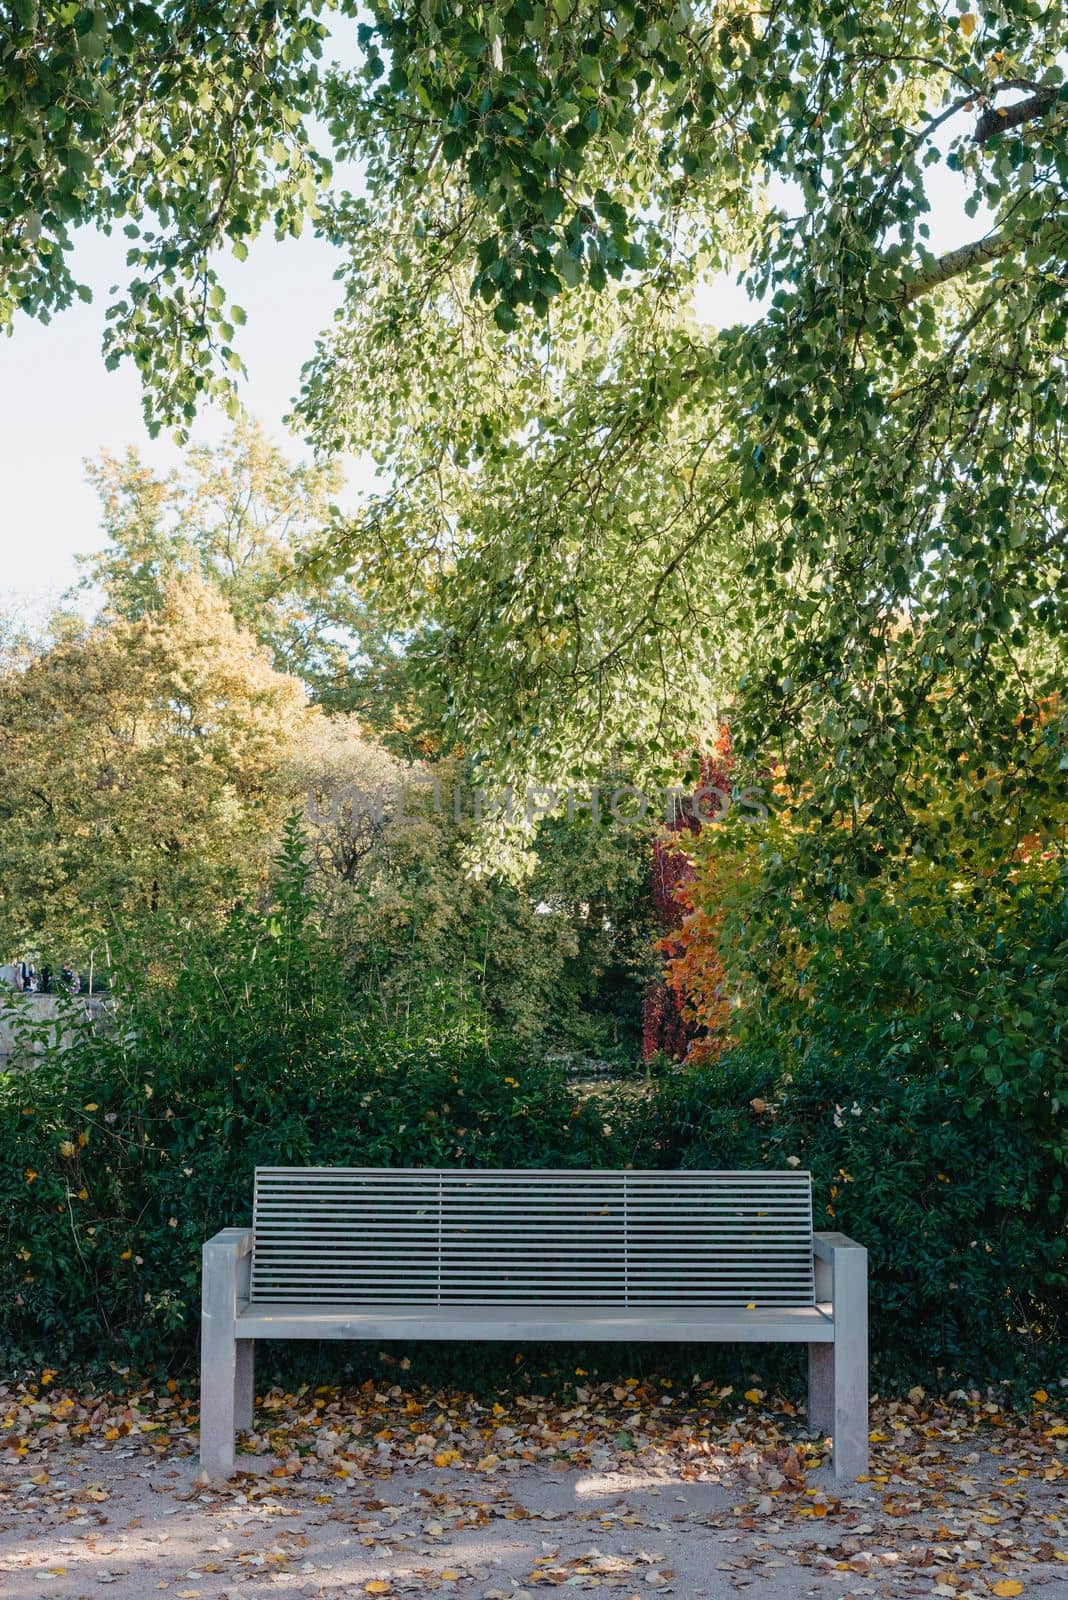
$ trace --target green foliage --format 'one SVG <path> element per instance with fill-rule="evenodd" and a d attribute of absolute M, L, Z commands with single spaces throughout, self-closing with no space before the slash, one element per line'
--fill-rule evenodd
<path fill-rule="evenodd" d="M 237 360 L 213 259 L 271 222 L 283 234 L 307 217 L 347 253 L 345 306 L 310 367 L 303 414 L 319 443 L 371 452 L 387 487 L 318 562 L 355 578 L 385 631 L 417 634 L 421 688 L 474 759 L 539 783 L 601 768 L 612 751 L 659 771 L 729 711 L 740 781 L 780 756 L 804 822 L 804 874 L 832 894 L 887 854 L 946 854 L 939 806 L 955 783 L 994 784 L 998 828 L 1063 820 L 1064 707 L 1055 734 L 1042 717 L 1064 668 L 1063 271 L 1068 164 L 1064 10 L 1022 0 L 979 6 L 798 1 L 766 11 L 652 0 L 605 9 L 586 0 L 458 6 L 445 0 L 359 10 L 356 63 L 319 75 L 324 10 L 357 23 L 356 6 L 102 5 L 80 9 L 24 0 L 5 39 L 0 212 L 9 223 L 0 269 L 8 307 L 46 315 L 73 293 L 64 257 L 75 222 L 133 229 L 130 290 L 113 309 L 110 358 L 130 352 L 144 374 L 151 418 L 186 417 Z M 758 303 L 751 326 L 714 330 L 694 317 L 703 283 L 741 260 Z M 365 193 L 323 195 L 306 125 L 315 111 L 340 157 L 361 162 Z M 931 216 L 956 212 L 959 236 L 937 254 Z"/>
<path fill-rule="evenodd" d="M 115 926 L 163 913 L 207 920 L 223 916 L 237 898 L 263 889 L 273 847 L 292 799 L 285 792 L 286 765 L 316 720 L 299 682 L 276 672 L 252 637 L 238 629 L 220 597 L 191 575 L 166 589 L 157 608 L 136 620 L 109 620 L 61 633 L 54 643 L 0 675 L 0 939 L 7 951 L 36 948 L 103 962 L 103 952 Z"/>
<path fill-rule="evenodd" d="M 272 654 L 277 669 L 302 679 L 314 701 L 331 712 L 358 713 L 367 729 L 396 731 L 400 657 L 347 582 L 310 573 L 305 555 L 330 527 L 343 480 L 337 463 L 291 462 L 256 423 L 241 421 L 221 445 L 188 447 L 180 467 L 161 477 L 154 474 L 132 448 L 120 459 L 106 454 L 90 465 L 89 476 L 101 499 L 103 529 L 110 543 L 100 552 L 83 560 L 82 588 L 103 590 L 108 615 L 134 622 L 160 607 L 168 588 L 192 574 L 221 594 L 239 627 L 253 634 Z"/>
<path fill-rule="evenodd" d="M 1045 1157 L 1068 1170 L 1068 908 L 1064 871 L 1055 867 L 1035 874 L 1024 869 L 962 880 L 920 869 L 898 882 L 872 881 L 852 905 L 822 917 L 800 898 L 772 932 L 757 910 L 749 919 L 739 960 L 750 968 L 737 1023 L 740 1037 L 753 1048 L 803 1069 L 810 1058 L 851 1062 L 878 1070 L 884 1064 L 946 1088 L 961 1116 L 978 1115 L 985 1105 L 996 1106 Z"/>
<path fill-rule="evenodd" d="M 951 1071 L 907 1070 L 898 1064 L 819 1055 L 822 1038 L 809 1049 L 804 1066 L 792 1071 L 774 1051 L 742 1053 L 665 1080 L 651 1107 L 646 1132 L 659 1166 L 782 1169 L 789 1159 L 813 1172 L 815 1227 L 841 1230 L 862 1242 L 869 1251 L 874 1382 L 929 1381 L 942 1386 L 957 1377 L 997 1380 L 1024 1371 L 1053 1370 L 1068 1344 L 1068 1197 L 1058 1153 L 993 1089 L 961 1085 Z"/>
<path fill-rule="evenodd" d="M 726 713 L 742 783 L 779 759 L 805 835 L 794 863 L 830 900 L 893 854 L 951 859 L 960 839 L 944 809 L 949 796 L 967 828 L 1017 836 L 1064 823 L 1065 707 L 1046 715 L 1064 672 L 1063 282 L 1068 148 L 1065 141 L 1064 15 L 1020 1 L 1003 8 L 792 4 L 762 15 L 705 6 L 639 5 L 485 6 L 476 22 L 447 4 L 371 8 L 363 79 L 334 83 L 335 135 L 367 158 L 370 197 L 336 207 L 334 229 L 353 249 L 347 308 L 310 372 L 306 413 L 331 444 L 372 448 L 394 481 L 338 545 L 337 560 L 371 586 L 384 615 L 434 621 L 425 639 L 425 676 L 447 681 L 449 725 L 488 744 L 499 770 L 538 778 L 595 770 L 618 740 L 637 766 L 660 769 Z M 694 319 L 707 277 L 745 260 L 755 303 L 751 326 L 716 329 Z M 367 385 L 337 389 L 338 370 L 367 373 Z M 955 246 L 935 254 L 932 212 Z"/>
<path fill-rule="evenodd" d="M 723 918 L 717 948 L 723 954 L 732 1001 L 730 1029 L 746 1051 L 802 1075 L 811 1060 L 897 1070 L 948 1084 L 957 1108 L 966 1115 L 989 1101 L 1017 1120 L 1049 1158 L 1068 1168 L 1068 876 L 1061 837 L 1028 836 L 1012 849 L 990 816 L 986 829 L 954 822 L 942 858 L 876 859 L 860 881 L 813 881 L 807 874 L 814 842 L 798 833 L 785 812 L 760 831 L 709 829 L 695 842 L 696 878 L 691 892 L 699 909 Z"/>
<path fill-rule="evenodd" d="M 187 422 L 205 397 L 232 401 L 232 378 L 242 365 L 234 349 L 235 325 L 246 319 L 240 307 L 228 304 L 216 271 L 216 254 L 224 245 L 243 258 L 250 239 L 269 223 L 280 236 L 301 231 L 325 168 L 310 148 L 302 122 L 311 104 L 324 27 L 317 19 L 322 0 L 282 0 L 269 6 L 238 0 L 182 0 L 162 7 L 131 0 L 101 0 L 82 6 L 63 0 L 13 0 L 0 35 L 0 124 L 4 131 L 0 171 L 0 327 L 21 310 L 45 319 L 90 292 L 74 277 L 68 259 L 77 226 L 92 222 L 108 233 L 120 226 L 129 242 L 127 291 L 109 308 L 105 346 L 109 366 L 130 357 L 146 382 L 146 414 L 154 432 L 162 421 Z"/>
<path fill-rule="evenodd" d="M 393 1018 L 453 1014 L 534 1047 L 634 1062 L 638 1052 L 639 1006 L 651 932 L 649 885 L 651 842 L 648 827 L 616 828 L 608 819 L 562 813 L 547 820 L 516 861 L 514 876 L 473 869 L 493 827 L 488 815 L 477 817 L 476 783 L 470 764 L 453 759 L 407 767 L 375 746 L 346 737 L 342 721 L 333 719 L 336 744 L 316 747 L 305 771 L 309 847 L 336 957 L 379 1013 Z"/>
<path fill-rule="evenodd" d="M 127 991 L 114 1030 L 24 1074 L 0 1079 L 0 1121 L 7 1154 L 2 1183 L 3 1339 L 9 1349 L 65 1354 L 112 1351 L 150 1362 L 187 1344 L 199 1304 L 200 1245 L 220 1224 L 247 1219 L 254 1164 L 583 1165 L 597 1159 L 604 1142 L 597 1108 L 576 1106 L 559 1073 L 513 1047 L 494 1049 L 454 1027 L 402 1029 L 366 1020 L 361 998 L 348 989 L 329 944 L 314 925 L 303 850 L 295 824 L 288 832 L 271 911 L 238 915 L 218 943 L 189 947 L 172 985 Z M 158 949 L 164 967 L 176 951 Z"/>
<path fill-rule="evenodd" d="M 348 982 L 317 919 L 304 845 L 295 821 L 287 832 L 270 910 L 240 913 L 217 944 L 187 944 L 181 969 L 165 946 L 156 948 L 164 983 L 129 982 L 111 1033 L 88 1038 L 27 1073 L 0 1078 L 0 1131 L 8 1154 L 0 1180 L 1 1337 L 9 1352 L 50 1360 L 108 1354 L 148 1364 L 188 1353 L 197 1315 L 200 1242 L 223 1223 L 246 1220 L 255 1164 L 715 1167 L 780 1169 L 795 1163 L 814 1172 L 817 1226 L 843 1229 L 866 1243 L 871 1255 L 874 1357 L 880 1381 L 1001 1377 L 1050 1364 L 1064 1347 L 1068 1292 L 1068 1206 L 1061 1155 L 1050 1120 L 1020 1116 L 1018 1102 L 982 1076 L 858 1045 L 833 1052 L 834 1034 L 753 1044 L 708 1068 L 669 1071 L 635 1091 L 580 1096 L 538 1054 L 424 1010 L 404 1025 L 374 1015 Z"/>

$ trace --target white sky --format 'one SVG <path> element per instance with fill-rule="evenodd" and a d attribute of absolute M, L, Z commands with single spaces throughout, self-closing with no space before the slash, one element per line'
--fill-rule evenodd
<path fill-rule="evenodd" d="M 74 556 L 101 547 L 97 497 L 85 482 L 83 462 L 106 449 L 116 454 L 134 443 L 152 466 L 163 469 L 177 462 L 179 450 L 169 439 L 150 440 L 142 419 L 140 381 L 132 364 L 107 372 L 100 351 L 109 286 L 123 277 L 126 240 L 87 233 L 77 247 L 74 268 L 94 290 L 93 304 L 78 303 L 46 326 L 23 318 L 0 347 L 0 588 L 28 598 L 57 593 L 75 578 Z M 242 392 L 245 404 L 281 438 L 281 421 L 298 389 L 301 364 L 311 355 L 316 334 L 329 322 L 342 288 L 332 280 L 337 253 L 309 234 L 298 240 L 259 239 L 250 249 L 247 262 L 229 264 L 225 281 L 250 318 L 241 347 L 249 375 Z M 217 411 L 206 413 L 194 429 L 197 440 L 222 437 L 228 420 Z"/>

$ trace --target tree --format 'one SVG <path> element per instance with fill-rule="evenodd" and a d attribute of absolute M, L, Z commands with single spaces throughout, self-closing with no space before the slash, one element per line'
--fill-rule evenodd
<path fill-rule="evenodd" d="M 124 923 L 147 920 L 157 913 L 209 921 L 224 916 L 238 899 L 261 892 L 283 817 L 295 799 L 284 769 L 315 717 L 298 682 L 275 671 L 255 641 L 237 628 L 221 600 L 204 584 L 189 578 L 166 591 L 161 605 L 139 620 L 104 622 L 62 639 L 21 669 L 0 678 L 0 923 L 4 946 L 83 955 L 102 946 Z"/>
<path fill-rule="evenodd" d="M 1063 863 L 1068 721 L 1054 695 L 1064 676 L 1068 581 L 1063 440 L 1067 149 L 1062 17 L 1021 4 L 979 11 L 837 5 L 742 8 L 557 8 L 491 7 L 474 19 L 443 6 L 375 10 L 363 86 L 335 91 L 335 120 L 368 155 L 372 199 L 334 218 L 355 253 L 347 310 L 310 375 L 308 416 L 333 444 L 372 445 L 394 480 L 341 550 L 385 614 L 433 616 L 426 671 L 450 684 L 449 714 L 503 770 L 551 775 L 601 763 L 620 739 L 638 770 L 661 768 L 728 713 L 741 783 L 780 767 L 779 799 L 792 810 L 786 850 L 769 836 L 746 938 L 774 950 L 783 930 L 922 858 L 941 861 L 966 895 L 994 856 L 1008 872 L 1022 839 L 1039 834 Z M 694 321 L 691 299 L 702 275 L 742 253 L 765 308 L 750 326 L 716 331 Z M 938 173 L 954 185 L 974 236 L 937 256 L 928 243 Z M 401 328 L 412 356 L 399 371 L 388 353 Z M 360 391 L 336 384 L 338 371 L 368 374 Z"/>
<path fill-rule="evenodd" d="M 234 324 L 245 321 L 241 308 L 227 304 L 216 271 L 216 253 L 227 244 L 239 258 L 261 228 L 270 224 L 280 236 L 302 230 L 324 165 L 310 148 L 302 119 L 312 106 L 323 29 L 320 0 L 278 0 L 268 7 L 250 0 L 178 0 L 160 7 L 133 0 L 100 0 L 81 7 L 62 0 L 13 0 L 0 31 L 0 240 L 0 326 L 21 310 L 46 319 L 89 291 L 74 277 L 69 258 L 76 227 L 89 222 L 108 232 L 120 226 L 129 241 L 130 276 L 125 292 L 110 308 L 106 350 L 109 366 L 130 357 L 147 381 L 149 421 L 192 418 L 198 400 L 211 396 L 233 401 L 225 377 L 241 367 L 233 347 Z"/>
<path fill-rule="evenodd" d="M 938 796 L 955 793 L 962 826 L 1004 828 L 1007 837 L 1049 827 L 1057 809 L 1045 752 L 1066 735 L 1038 717 L 1062 676 L 1068 548 L 1063 536 L 1064 258 L 1068 235 L 1064 12 L 1025 0 L 977 6 L 797 0 L 767 7 L 628 0 L 608 11 L 585 0 L 506 0 L 474 9 L 431 0 L 414 6 L 371 5 L 358 33 L 361 63 L 298 90 L 295 64 L 246 113 L 254 150 L 285 97 L 295 127 L 316 94 L 337 153 L 364 161 L 367 194 L 321 201 L 321 227 L 350 251 L 345 312 L 310 370 L 304 413 L 322 441 L 371 447 L 392 484 L 332 552 L 390 625 L 428 624 L 413 659 L 473 754 L 539 779 L 601 763 L 623 742 L 637 765 L 662 766 L 729 711 L 740 774 L 780 759 L 813 827 L 801 826 L 806 881 L 829 895 L 893 857 L 941 849 Z M 714 333 L 690 314 L 696 284 L 740 258 L 765 307 L 751 325 Z M 954 186 L 973 230 L 937 253 L 929 241 L 937 173 Z M 186 346 L 158 337 L 146 366 L 154 415 L 170 406 Z M 271 180 L 258 157 L 242 165 L 240 230 L 260 221 Z M 139 303 L 135 341 L 176 316 L 164 287 Z M 272 15 L 271 48 L 314 48 L 285 8 Z M 115 177 L 114 207 L 143 204 L 138 169 Z M 187 204 L 168 164 L 152 199 Z M 149 115 L 161 118 L 171 82 L 153 85 Z M 253 26 L 239 35 L 234 71 L 247 61 Z M 232 208 L 216 184 L 217 233 Z M 191 171 L 215 172 L 196 141 Z M 206 17 L 250 22 L 237 5 Z"/>
<path fill-rule="evenodd" d="M 303 557 L 308 546 L 323 539 L 332 522 L 343 479 L 338 463 L 292 463 L 255 422 L 240 421 L 222 445 L 189 447 L 179 467 L 161 477 L 151 471 L 132 447 L 121 459 L 106 453 L 89 466 L 89 476 L 100 497 L 108 547 L 83 561 L 82 587 L 102 589 L 108 615 L 135 621 L 161 606 L 169 586 L 191 574 L 218 589 L 240 628 L 254 634 L 271 653 L 277 670 L 301 678 L 315 701 L 329 710 L 357 711 L 368 726 L 386 730 L 399 719 L 397 653 L 347 582 L 310 573 Z"/>
<path fill-rule="evenodd" d="M 336 718 L 314 729 L 298 768 L 307 797 L 305 825 L 314 883 L 338 961 L 362 991 L 388 1014 L 489 1025 L 495 1034 L 632 1063 L 635 1058 L 642 982 L 649 966 L 653 925 L 647 898 L 651 827 L 646 824 L 614 828 L 609 817 L 569 817 L 563 809 L 547 818 L 514 873 L 472 871 L 482 832 L 471 767 L 458 757 L 409 765 L 366 740 L 352 719 Z"/>

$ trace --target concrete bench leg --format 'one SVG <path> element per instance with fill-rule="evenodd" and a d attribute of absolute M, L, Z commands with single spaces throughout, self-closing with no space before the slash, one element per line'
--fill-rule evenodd
<path fill-rule="evenodd" d="M 809 1357 L 808 1368 L 808 1418 L 809 1430 L 813 1436 L 824 1438 L 833 1432 L 834 1344 L 814 1343 L 808 1346 Z"/>
<path fill-rule="evenodd" d="M 809 1423 L 814 1432 L 832 1437 L 834 1477 L 839 1481 L 851 1481 L 868 1471 L 868 1315 L 866 1250 L 839 1234 L 817 1235 L 817 1300 L 830 1299 L 833 1305 L 835 1343 L 809 1345 Z"/>
<path fill-rule="evenodd" d="M 247 1230 L 225 1229 L 205 1244 L 203 1251 L 203 1274 L 201 1344 L 200 1462 L 203 1470 L 211 1480 L 224 1480 L 233 1474 L 235 1463 L 235 1433 L 251 1426 L 254 1397 L 254 1342 L 235 1338 L 235 1324 L 239 1301 L 248 1299 L 251 1235 Z"/>
<path fill-rule="evenodd" d="M 235 1388 L 235 1428 L 238 1433 L 252 1431 L 255 1400 L 255 1384 L 254 1365 L 255 1341 L 248 1339 L 238 1339 L 236 1343 Z"/>

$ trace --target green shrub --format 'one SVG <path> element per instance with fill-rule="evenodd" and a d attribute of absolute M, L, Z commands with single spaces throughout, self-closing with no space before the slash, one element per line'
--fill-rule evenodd
<path fill-rule="evenodd" d="M 9 1157 L 0 1180 L 3 1331 L 8 1346 L 24 1352 L 39 1347 L 52 1362 L 78 1350 L 150 1357 L 184 1345 L 192 1332 L 199 1303 L 200 1245 L 221 1225 L 249 1221 L 254 1165 L 512 1166 L 589 1164 L 605 1154 L 600 1118 L 591 1105 L 577 1108 L 559 1072 L 511 1053 L 490 1051 L 459 1041 L 407 1040 L 368 1029 L 301 1058 L 275 1050 L 269 1037 L 243 1060 L 186 1058 L 180 1049 L 137 1066 L 117 1050 L 84 1052 L 79 1061 L 0 1084 L 0 1134 Z"/>
<path fill-rule="evenodd" d="M 281 862 L 275 903 L 266 913 L 242 913 L 215 944 L 160 939 L 121 990 L 115 1028 L 105 1035 L 79 1034 L 67 1053 L 52 1052 L 32 1071 L 0 1078 L 0 1134 L 7 1159 L 0 1171 L 0 1340 L 9 1357 L 57 1362 L 108 1357 L 144 1366 L 189 1357 L 195 1348 L 201 1243 L 220 1226 L 248 1220 L 255 1164 L 783 1168 L 794 1161 L 814 1174 L 817 1225 L 849 1232 L 870 1249 L 873 1364 L 880 1384 L 1001 1378 L 1030 1369 L 1047 1375 L 1065 1347 L 1068 1299 L 1064 1173 L 1048 1089 L 1039 1086 L 1030 1115 L 1021 1114 L 1019 1077 L 1012 1093 L 981 1070 L 941 1070 L 925 1056 L 914 1010 L 909 1050 L 857 1046 L 847 1055 L 822 1051 L 819 1030 L 776 1051 L 770 1038 L 702 1070 L 668 1070 L 634 1089 L 577 1097 L 559 1070 L 516 1045 L 499 1045 L 446 1008 L 422 1007 L 407 1026 L 368 1013 L 364 997 L 351 991 L 315 918 L 302 851 L 292 834 Z M 721 1351 L 718 1372 L 737 1358 Z M 762 1371 L 778 1358 L 761 1351 Z"/>
<path fill-rule="evenodd" d="M 7 1158 L 0 1172 L 0 1338 L 11 1353 L 41 1353 L 53 1363 L 75 1353 L 149 1360 L 190 1347 L 199 1304 L 200 1246 L 219 1226 L 249 1219 L 253 1169 L 256 1164 L 515 1166 L 590 1164 L 608 1155 L 597 1106 L 575 1104 L 561 1072 L 514 1047 L 495 1047 L 454 1022 L 420 1019 L 408 1030 L 365 1016 L 361 996 L 348 992 L 308 900 L 306 863 L 293 834 L 281 863 L 276 903 L 266 914 L 242 913 L 215 944 L 155 945 L 152 962 L 175 982 L 127 984 L 111 1035 L 81 1036 L 67 1053 L 52 1052 L 32 1071 L 0 1078 L 0 1135 Z"/>
<path fill-rule="evenodd" d="M 736 1054 L 716 1064 L 666 1080 L 651 1107 L 646 1131 L 650 1159 L 665 1167 L 784 1168 L 793 1161 L 813 1172 L 815 1226 L 851 1234 L 869 1250 L 872 1368 L 893 1381 L 1008 1378 L 1017 1367 L 1042 1371 L 1064 1354 L 1068 1332 L 1068 1210 L 1057 1151 L 1035 1139 L 1033 1130 L 992 1089 L 978 1102 L 973 1083 L 963 1089 L 947 1077 L 811 1059 L 793 1078 L 767 1059 Z"/>

